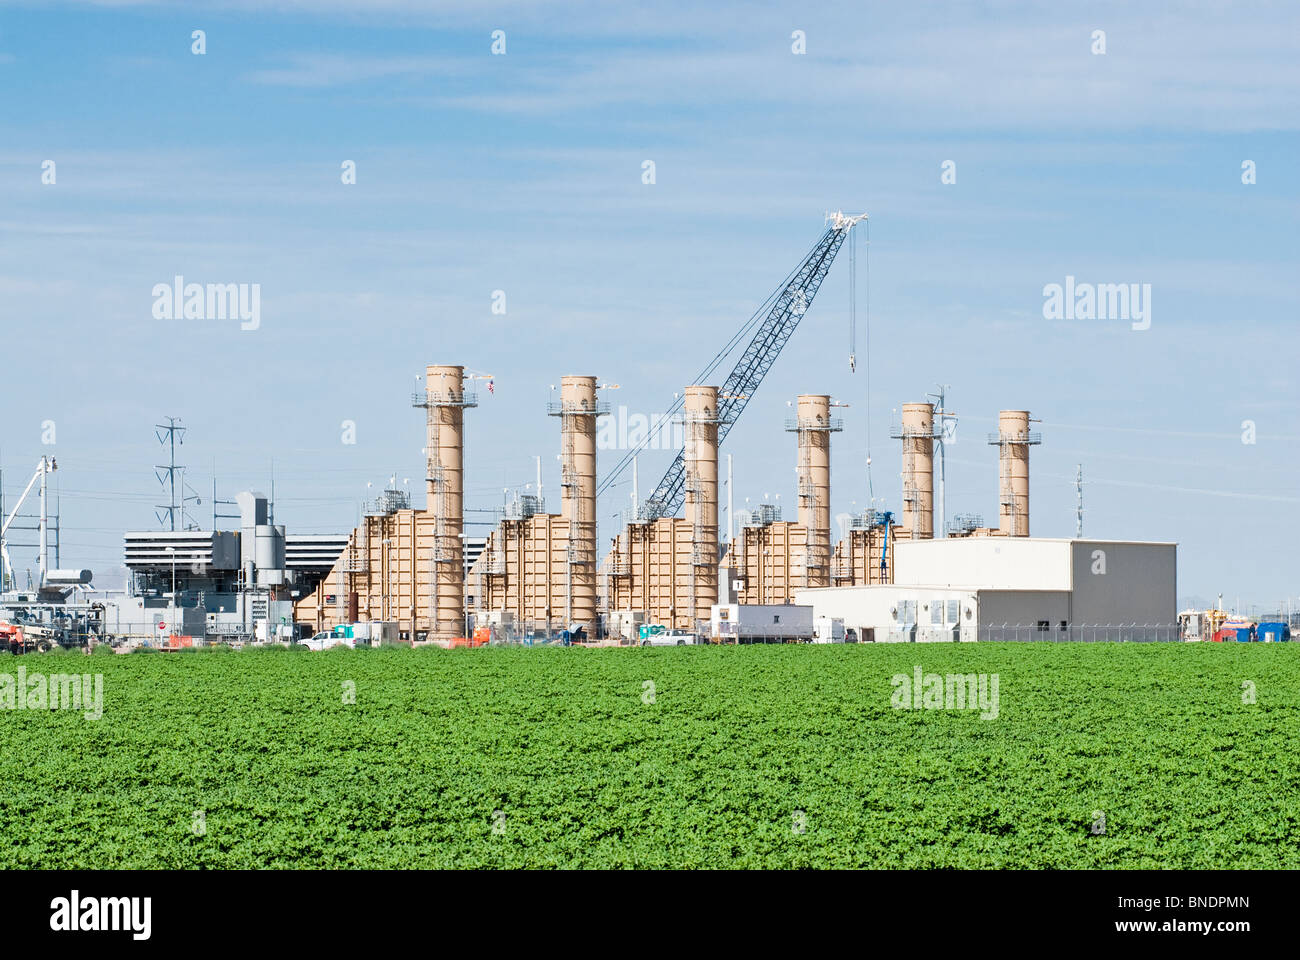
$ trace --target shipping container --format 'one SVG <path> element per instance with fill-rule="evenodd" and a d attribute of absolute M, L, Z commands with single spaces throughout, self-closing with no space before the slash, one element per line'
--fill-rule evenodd
<path fill-rule="evenodd" d="M 1259 642 L 1290 642 L 1290 628 L 1288 624 L 1280 621 L 1268 621 L 1259 623 L 1256 629 L 1256 636 Z"/>
<path fill-rule="evenodd" d="M 722 604 L 711 607 L 711 624 L 713 636 L 725 643 L 811 642 L 815 636 L 812 605 L 782 604 Z"/>

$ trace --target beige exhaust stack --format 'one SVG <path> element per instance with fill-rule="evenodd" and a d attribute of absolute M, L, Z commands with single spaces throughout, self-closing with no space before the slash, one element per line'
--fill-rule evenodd
<path fill-rule="evenodd" d="M 901 428 L 892 436 L 903 441 L 903 504 L 902 527 L 912 539 L 929 539 L 933 537 L 933 466 L 934 408 L 932 402 L 902 404 Z"/>
<path fill-rule="evenodd" d="M 686 387 L 682 419 L 685 431 L 685 517 L 692 522 L 691 620 L 709 620 L 712 606 L 718 602 L 718 387 L 695 385 Z"/>
<path fill-rule="evenodd" d="M 1041 435 L 1029 431 L 1030 417 L 1028 411 L 1002 410 L 999 415 L 999 433 L 989 437 L 989 443 L 999 447 L 999 531 L 1003 536 L 1029 537 L 1029 446 L 1041 443 Z"/>
<path fill-rule="evenodd" d="M 561 398 L 559 404 L 551 404 L 549 414 L 561 417 L 562 445 L 562 517 L 568 528 L 566 559 L 566 628 L 575 622 L 585 628 L 588 640 L 595 640 L 597 621 L 596 531 L 596 417 L 607 411 L 607 404 L 601 405 L 596 401 L 596 378 L 592 376 L 564 376 L 561 380 Z"/>
<path fill-rule="evenodd" d="M 825 395 L 800 395 L 797 399 L 797 418 L 786 426 L 797 433 L 798 509 L 798 522 L 806 529 L 805 570 L 805 587 L 830 586 L 830 432 L 842 429 L 841 421 L 830 418 L 830 397 Z"/>
<path fill-rule="evenodd" d="M 465 408 L 476 406 L 476 397 L 464 391 L 464 367 L 452 365 L 429 365 L 426 369 L 426 389 L 423 397 L 416 395 L 415 403 L 427 408 L 427 434 L 426 443 L 427 473 L 426 510 L 433 514 L 435 527 L 433 542 L 434 591 L 430 639 L 448 641 L 464 635 L 465 625 L 463 539 L 463 417 Z M 421 577 L 413 571 L 413 584 L 418 585 Z"/>

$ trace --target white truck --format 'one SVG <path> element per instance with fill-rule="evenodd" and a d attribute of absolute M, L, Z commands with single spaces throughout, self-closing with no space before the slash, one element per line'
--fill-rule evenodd
<path fill-rule="evenodd" d="M 661 625 L 642 625 L 639 629 L 638 645 L 643 646 L 672 646 L 695 645 L 701 642 L 696 634 L 688 631 L 666 628 Z"/>
<path fill-rule="evenodd" d="M 355 646 L 347 638 L 329 631 L 322 631 L 309 638 L 299 640 L 298 644 L 314 651 L 319 651 L 341 645 L 348 646 Z"/>

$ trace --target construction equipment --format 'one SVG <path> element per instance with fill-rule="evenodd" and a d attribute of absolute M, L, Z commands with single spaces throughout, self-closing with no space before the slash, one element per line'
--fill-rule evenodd
<path fill-rule="evenodd" d="M 492 631 L 491 627 L 484 626 L 475 628 L 471 637 L 458 637 L 450 641 L 449 648 L 474 648 L 487 646 L 491 643 Z"/>
<path fill-rule="evenodd" d="M 40 515 L 39 528 L 40 542 L 39 565 L 40 581 L 38 585 L 43 587 L 48 569 L 48 516 L 46 506 L 46 481 L 48 474 L 57 471 L 57 463 L 53 457 L 42 456 L 33 475 L 22 492 L 9 515 L 0 526 L 0 563 L 2 563 L 0 588 L 8 589 L 14 582 L 12 563 L 8 551 L 5 536 L 17 515 L 18 511 L 39 479 L 40 485 Z"/>
<path fill-rule="evenodd" d="M 15 655 L 34 651 L 44 653 L 52 649 L 54 642 L 49 635 L 49 631 L 38 627 L 25 629 L 19 625 L 0 622 L 0 652 L 5 650 Z"/>
<path fill-rule="evenodd" d="M 710 383 L 713 373 L 752 330 L 750 341 L 719 391 L 717 438 L 719 445 L 734 425 L 811 305 L 841 246 L 855 225 L 867 219 L 867 214 L 851 215 L 836 212 L 827 216 L 828 229 L 795 269 L 713 359 L 701 374 L 688 382 L 695 384 Z M 684 503 L 685 453 L 683 448 L 648 498 L 643 513 L 646 520 L 676 515 Z M 625 455 L 598 488 L 597 495 L 608 489 L 639 452 L 657 439 L 657 431 L 650 431 L 649 435 Z M 679 397 L 665 421 L 680 410 L 684 401 Z"/>

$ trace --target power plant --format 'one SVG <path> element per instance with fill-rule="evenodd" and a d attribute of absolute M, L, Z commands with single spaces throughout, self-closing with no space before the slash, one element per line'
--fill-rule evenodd
<path fill-rule="evenodd" d="M 239 495 L 240 527 L 208 530 L 176 528 L 175 463 L 163 469 L 173 484 L 168 530 L 125 535 L 129 590 L 86 613 L 84 634 L 218 638 L 231 642 L 372 637 L 413 644 L 478 646 L 489 642 L 639 644 L 807 639 L 904 641 L 986 639 L 992 624 L 1031 624 L 1038 638 L 1070 632 L 1085 615 L 1119 623 L 1173 623 L 1174 545 L 1114 543 L 1096 549 L 1121 576 L 1084 576 L 1082 539 L 1051 541 L 1031 539 L 1029 449 L 1043 440 L 1027 410 L 1002 410 L 988 442 L 997 449 L 997 526 L 985 526 L 979 514 L 946 515 L 946 444 L 957 417 L 946 408 L 943 389 L 930 400 L 903 403 L 890 431 L 901 453 L 897 510 L 876 498 L 833 531 L 832 436 L 846 429 L 839 404 L 827 393 L 801 392 L 788 401 L 793 416 L 756 428 L 793 435 L 795 516 L 783 520 L 779 494 L 737 511 L 728 456 L 726 537 L 720 527 L 720 448 L 806 314 L 842 245 L 866 216 L 835 213 L 814 248 L 696 377 L 677 393 L 667 415 L 681 427 L 682 449 L 642 500 L 638 461 L 652 437 L 624 451 L 611 469 L 598 461 L 598 422 L 611 411 L 596 375 L 563 374 L 543 413 L 558 422 L 559 512 L 547 512 L 539 458 L 536 490 L 506 500 L 485 539 L 466 534 L 466 412 L 479 406 L 469 383 L 480 376 L 457 364 L 429 364 L 410 406 L 424 411 L 425 502 L 419 506 L 395 479 L 365 503 L 353 531 L 339 536 L 293 537 L 273 521 L 274 499 L 251 491 Z M 14 518 L 0 532 L 0 551 L 7 588 L 0 611 L 30 627 L 72 609 L 67 594 L 90 578 L 48 569 L 44 489 L 54 461 L 43 458 L 24 495 L 41 483 L 41 583 L 31 593 L 16 594 L 4 536 Z M 598 502 L 630 471 L 633 498 L 608 546 L 598 544 Z M 1152 577 L 1141 603 L 1128 591 L 1111 586 Z"/>

